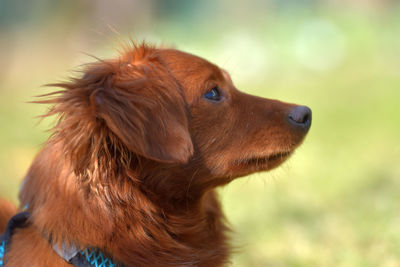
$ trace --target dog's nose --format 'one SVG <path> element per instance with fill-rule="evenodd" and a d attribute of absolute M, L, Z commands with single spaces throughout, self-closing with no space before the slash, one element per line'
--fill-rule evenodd
<path fill-rule="evenodd" d="M 295 106 L 290 112 L 288 116 L 288 119 L 291 124 L 305 129 L 306 130 L 310 129 L 312 117 L 312 113 L 311 109 L 305 106 Z"/>

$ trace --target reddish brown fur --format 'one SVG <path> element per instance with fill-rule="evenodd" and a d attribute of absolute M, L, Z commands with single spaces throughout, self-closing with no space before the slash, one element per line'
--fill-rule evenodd
<path fill-rule="evenodd" d="M 243 94 L 235 88 L 226 72 L 201 58 L 172 49 L 158 49 L 144 44 L 125 49 L 118 60 L 97 61 L 87 66 L 82 77 L 57 85 L 63 89 L 40 103 L 50 103 L 54 105 L 47 115 L 55 115 L 59 118 L 52 135 L 34 161 L 27 174 L 20 195 L 21 204 L 28 204 L 31 215 L 31 226 L 14 235 L 11 252 L 7 256 L 8 266 L 64 266 L 55 254 L 42 234 L 50 235 L 55 243 L 73 243 L 83 248 L 90 246 L 99 248 L 127 266 L 220 266 L 227 262 L 230 250 L 227 240 L 228 231 L 214 188 L 227 183 L 237 177 L 274 168 L 284 161 L 301 142 L 307 132 L 288 125 L 286 117 L 293 105 Z M 223 101 L 215 104 L 201 96 L 216 85 L 223 91 Z"/>
<path fill-rule="evenodd" d="M 17 210 L 15 206 L 11 202 L 0 199 L 0 233 L 4 232 L 7 224 L 10 218 L 15 214 Z"/>

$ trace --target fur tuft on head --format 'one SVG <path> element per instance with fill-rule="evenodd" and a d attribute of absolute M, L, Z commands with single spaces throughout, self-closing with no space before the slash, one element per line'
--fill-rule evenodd
<path fill-rule="evenodd" d="M 45 116 L 57 115 L 57 121 L 52 131 L 52 138 L 47 142 L 59 144 L 65 157 L 70 160 L 73 171 L 85 181 L 108 176 L 99 174 L 112 170 L 121 171 L 129 169 L 132 161 L 139 156 L 159 162 L 175 164 L 187 162 L 193 153 L 193 146 L 188 130 L 187 111 L 180 87 L 157 57 L 157 50 L 144 44 L 134 45 L 130 49 L 126 47 L 118 60 L 102 60 L 86 65 L 81 78 L 73 78 L 68 82 L 48 85 L 59 87 L 63 90 L 43 96 L 51 98 L 35 102 L 54 105 Z"/>

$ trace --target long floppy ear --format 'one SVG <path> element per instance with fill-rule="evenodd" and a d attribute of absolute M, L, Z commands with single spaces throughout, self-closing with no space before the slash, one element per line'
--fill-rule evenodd
<path fill-rule="evenodd" d="M 95 69 L 86 73 L 91 80 L 95 81 L 90 99 L 91 104 L 97 117 L 103 120 L 108 128 L 133 152 L 139 155 L 156 161 L 170 163 L 186 163 L 193 153 L 193 146 L 188 129 L 187 109 L 179 85 L 164 66 L 154 59 L 150 61 L 138 63 L 118 63 L 118 68 L 111 73 L 106 74 Z"/>

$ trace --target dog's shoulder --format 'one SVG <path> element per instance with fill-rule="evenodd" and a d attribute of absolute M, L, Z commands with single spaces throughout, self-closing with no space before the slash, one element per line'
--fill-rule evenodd
<path fill-rule="evenodd" d="M 7 224 L 10 218 L 17 212 L 17 207 L 16 209 L 15 205 L 8 201 L 1 199 L 0 200 L 0 234 L 5 231 L 6 227 Z"/>
<path fill-rule="evenodd" d="M 34 226 L 31 225 L 24 228 L 17 229 L 14 234 L 11 240 L 11 245 L 9 250 L 6 256 L 7 263 L 7 267 L 50 267 L 54 266 L 65 267 L 71 266 L 55 253 L 50 244 L 43 236 Z"/>

